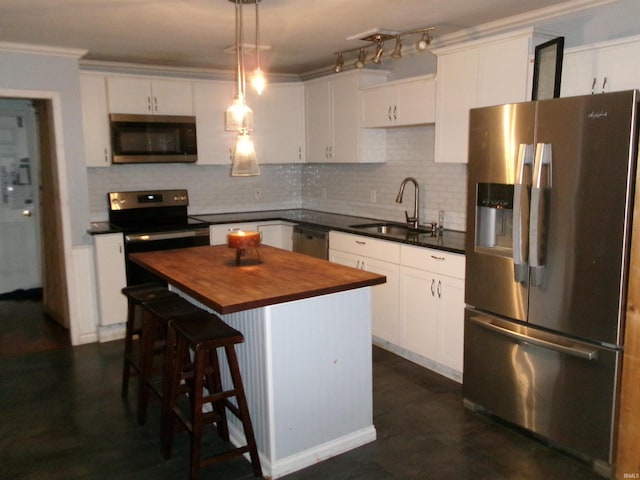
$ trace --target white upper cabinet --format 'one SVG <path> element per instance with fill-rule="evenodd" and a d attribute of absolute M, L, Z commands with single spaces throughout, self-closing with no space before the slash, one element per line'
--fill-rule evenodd
<path fill-rule="evenodd" d="M 579 95 L 594 94 L 640 88 L 640 37 L 635 37 L 567 50 L 564 54 L 561 85 L 561 96 L 565 97 Z"/>
<path fill-rule="evenodd" d="M 81 73 L 80 82 L 85 153 L 85 164 L 89 167 L 108 167 L 111 163 L 111 145 L 110 141 L 106 86 L 106 79 L 104 75 L 97 74 Z"/>
<path fill-rule="evenodd" d="M 530 100 L 530 81 L 532 69 L 530 58 L 536 45 L 548 39 L 535 34 L 531 28 L 506 34 L 440 48 L 433 51 L 438 56 L 437 65 L 435 161 L 446 163 L 466 163 L 468 142 L 468 115 L 471 108 Z"/>
<path fill-rule="evenodd" d="M 193 115 L 193 99 L 191 81 L 186 80 L 120 76 L 114 76 L 107 79 L 108 89 L 108 101 L 110 113 L 151 114 L 182 115 Z"/>
<path fill-rule="evenodd" d="M 226 108 L 230 105 L 235 93 L 235 88 L 232 82 L 199 81 L 193 83 L 194 111 L 196 117 L 197 139 L 198 156 L 197 165 L 231 165 L 231 150 L 234 138 L 232 133 L 224 131 L 224 116 Z"/>
<path fill-rule="evenodd" d="M 371 128 L 405 126 L 434 123 L 435 119 L 435 75 L 414 78 L 389 83 L 384 85 L 365 88 L 362 93 L 363 109 L 363 126 Z"/>
<path fill-rule="evenodd" d="M 304 162 L 305 141 L 304 114 L 304 83 L 273 83 L 268 85 L 262 95 L 257 95 L 251 88 L 247 88 L 247 102 L 254 114 L 254 130 L 253 134 L 258 162 L 271 164 L 298 163 Z"/>
<path fill-rule="evenodd" d="M 369 163 L 384 162 L 386 158 L 386 139 L 384 132 L 363 128 L 362 111 L 361 88 L 386 81 L 386 72 L 363 71 L 358 70 L 311 80 L 305 83 L 306 143 L 306 162 L 313 163 Z"/>

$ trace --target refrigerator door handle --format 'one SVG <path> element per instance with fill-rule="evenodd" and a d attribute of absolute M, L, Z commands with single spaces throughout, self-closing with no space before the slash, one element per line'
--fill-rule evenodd
<path fill-rule="evenodd" d="M 516 178 L 514 184 L 513 219 L 512 252 L 514 268 L 514 280 L 517 282 L 524 282 L 528 281 L 527 249 L 529 217 L 529 203 L 528 180 L 525 176 L 525 167 L 533 164 L 533 144 L 520 144 L 519 147 L 516 170 Z"/>
<path fill-rule="evenodd" d="M 529 231 L 529 261 L 531 277 L 530 284 L 537 287 L 541 286 L 543 282 L 545 266 L 545 250 L 544 240 L 546 236 L 547 220 L 545 214 L 547 210 L 545 203 L 548 196 L 548 192 L 551 188 L 551 176 L 552 154 L 551 144 L 537 143 L 536 148 L 535 161 L 533 171 L 533 178 L 531 192 L 531 207 Z"/>
<path fill-rule="evenodd" d="M 570 341 L 554 342 L 547 339 L 539 338 L 533 335 L 521 333 L 502 325 L 498 325 L 489 318 L 484 318 L 476 316 L 471 316 L 470 320 L 477 325 L 498 334 L 506 336 L 519 342 L 534 345 L 585 360 L 594 361 L 598 361 L 598 351 L 581 345 L 576 344 Z"/>

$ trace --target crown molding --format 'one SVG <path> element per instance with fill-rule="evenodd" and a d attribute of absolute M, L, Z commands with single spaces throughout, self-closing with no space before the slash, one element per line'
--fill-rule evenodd
<path fill-rule="evenodd" d="M 78 59 L 85 55 L 89 50 L 67 48 L 63 48 L 37 45 L 16 43 L 4 42 L 0 42 L 0 51 L 5 52 L 27 54 L 70 57 Z"/>

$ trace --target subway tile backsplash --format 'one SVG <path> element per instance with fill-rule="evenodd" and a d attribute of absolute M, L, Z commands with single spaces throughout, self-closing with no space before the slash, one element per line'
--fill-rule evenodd
<path fill-rule="evenodd" d="M 465 230 L 466 165 L 438 164 L 434 162 L 434 125 L 387 129 L 387 162 L 379 164 L 304 164 L 261 165 L 262 174 L 257 177 L 229 177 L 229 166 L 169 165 L 120 165 L 107 168 L 88 168 L 92 221 L 107 219 L 106 194 L 111 191 L 180 188 L 188 188 L 190 199 L 189 213 L 193 214 L 272 209 L 305 208 L 398 221 L 404 221 L 404 210 L 413 211 L 413 184 L 406 185 L 403 204 L 396 204 L 395 200 L 401 181 L 406 177 L 415 177 L 420 185 L 421 223 L 436 221 L 440 210 L 445 211 L 445 228 L 457 230 Z M 261 198 L 255 199 L 257 188 Z"/>

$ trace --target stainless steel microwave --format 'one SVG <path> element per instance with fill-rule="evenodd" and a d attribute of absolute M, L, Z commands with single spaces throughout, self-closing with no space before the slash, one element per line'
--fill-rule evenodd
<path fill-rule="evenodd" d="M 117 164 L 140 163 L 192 163 L 197 161 L 196 121 L 194 116 L 143 115 L 130 114 L 110 114 L 111 141 L 113 157 L 112 163 Z"/>

